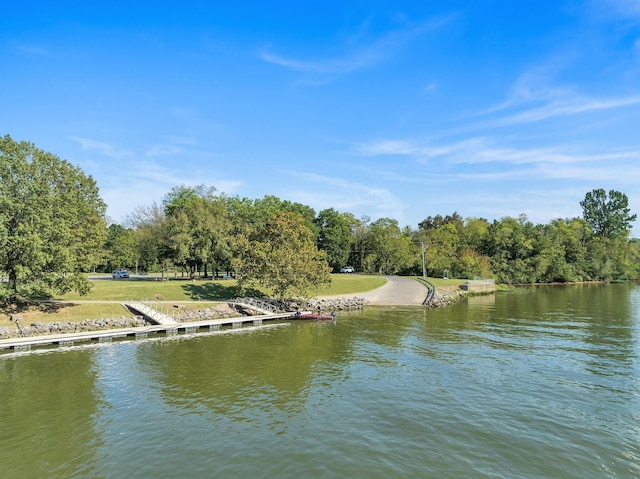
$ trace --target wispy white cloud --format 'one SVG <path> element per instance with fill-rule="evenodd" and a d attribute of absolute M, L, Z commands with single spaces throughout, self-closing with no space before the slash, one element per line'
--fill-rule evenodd
<path fill-rule="evenodd" d="M 376 176 L 395 181 L 410 183 L 503 181 L 512 180 L 572 180 L 591 181 L 597 179 L 625 184 L 634 184 L 640 176 L 640 150 L 628 150 L 593 152 L 586 153 L 578 146 L 535 147 L 531 148 L 506 146 L 497 144 L 488 138 L 471 138 L 457 143 L 438 145 L 424 145 L 419 142 L 410 140 L 396 141 L 376 141 L 366 144 L 357 145 L 353 151 L 357 154 L 370 157 L 378 156 L 382 157 L 393 156 L 395 166 L 402 157 L 409 159 L 413 163 L 402 167 L 416 172 L 410 176 L 394 174 L 378 167 L 369 172 L 377 171 Z"/>
<path fill-rule="evenodd" d="M 115 159 L 120 159 L 129 158 L 134 156 L 132 152 L 128 150 L 118 148 L 118 147 L 112 144 L 91 139 L 79 137 L 71 136 L 67 138 L 80 144 L 83 150 L 89 150 L 94 151 L 104 156 Z"/>
<path fill-rule="evenodd" d="M 177 137 L 168 137 L 165 142 L 155 144 L 148 147 L 145 151 L 145 156 L 150 159 L 171 159 L 183 161 L 187 159 L 194 161 L 205 161 L 210 160 L 215 157 L 215 153 L 200 144 L 196 138 L 187 136 Z"/>
<path fill-rule="evenodd" d="M 475 114 L 471 117 L 490 117 L 483 126 L 496 127 L 538 122 L 558 117 L 564 117 L 622 108 L 640 104 L 640 94 L 633 94 L 617 96 L 591 96 L 579 93 L 575 88 L 567 87 L 550 86 L 547 74 L 542 68 L 536 68 L 526 72 L 518 78 L 512 87 L 508 97 L 505 101 Z"/>
<path fill-rule="evenodd" d="M 237 180 L 225 179 L 212 175 L 210 171 L 198 168 L 168 167 L 149 161 L 137 161 L 129 168 L 120 172 L 112 177 L 108 183 L 112 185 L 117 183 L 143 185 L 148 185 L 148 187 L 160 192 L 165 193 L 174 186 L 182 184 L 190 185 L 207 184 L 205 185 L 215 186 L 218 191 L 228 194 L 233 194 L 243 185 L 243 181 Z M 107 168 L 105 165 L 105 172 Z"/>
<path fill-rule="evenodd" d="M 167 145 L 158 145 L 150 148 L 144 153 L 133 152 L 110 143 L 79 137 L 68 137 L 80 145 L 83 151 L 91 152 L 91 158 L 79 162 L 96 180 L 100 186 L 100 194 L 108 205 L 108 216 L 117 222 L 122 221 L 126 215 L 130 214 L 135 206 L 160 202 L 162 198 L 171 188 L 182 184 L 195 186 L 201 184 L 215 186 L 218 191 L 230 195 L 236 194 L 244 185 L 244 181 L 217 176 L 217 172 L 206 167 L 206 163 L 197 159 L 211 154 L 187 148 L 194 143 L 190 137 L 176 137 Z M 155 160 L 167 158 L 181 158 L 183 162 L 165 166 Z M 108 162 L 95 157 L 96 154 L 108 158 Z M 186 167 L 185 158 L 194 166 Z M 196 161 L 191 162 L 195 156 Z"/>
<path fill-rule="evenodd" d="M 318 211 L 328 208 L 334 208 L 340 211 L 350 212 L 357 216 L 366 214 L 374 219 L 385 217 L 396 218 L 399 222 L 403 222 L 405 206 L 402 201 L 388 189 L 369 186 L 361 183 L 334 177 L 312 173 L 289 171 L 284 172 L 296 179 L 293 183 L 294 187 L 287 189 L 287 196 L 291 199 L 311 206 Z M 296 188 L 296 184 L 304 184 L 304 187 Z"/>
<path fill-rule="evenodd" d="M 169 192 L 172 187 L 184 184 L 194 186 L 201 184 L 215 186 L 218 191 L 230 195 L 235 194 L 245 183 L 241 180 L 225 179 L 212 176 L 211 172 L 192 168 L 170 168 L 148 161 L 132 162 L 130 168 L 118 169 L 116 173 L 106 165 L 102 166 L 95 174 L 101 186 L 101 195 L 108 205 L 108 215 L 117 222 L 122 221 L 138 205 L 147 205 L 160 202 L 165 194 Z"/>
<path fill-rule="evenodd" d="M 390 58 L 404 45 L 413 39 L 438 28 L 452 20 L 454 16 L 443 16 L 434 18 L 414 25 L 406 24 L 400 29 L 392 31 L 369 43 L 357 46 L 349 46 L 347 51 L 342 55 L 334 58 L 318 59 L 302 59 L 290 57 L 274 53 L 266 49 L 259 54 L 260 58 L 267 62 L 299 72 L 315 74 L 328 75 L 342 74 L 374 66 Z"/>
<path fill-rule="evenodd" d="M 495 121 L 492 123 L 495 125 L 510 125 L 535 122 L 557 117 L 577 115 L 605 110 L 616 109 L 634 105 L 640 104 L 640 95 L 630 95 L 630 96 L 611 98 L 593 98 L 574 96 L 558 97 L 543 105 L 525 110 Z"/>
<path fill-rule="evenodd" d="M 466 151 L 474 147 L 483 140 L 479 138 L 472 138 L 456 143 L 444 145 L 425 145 L 412 140 L 382 140 L 359 144 L 354 147 L 356 153 L 368 156 L 392 155 L 401 156 L 410 156 L 422 159 L 451 155 L 460 151 Z"/>
<path fill-rule="evenodd" d="M 399 156 L 409 156 L 421 161 L 427 161 L 434 158 L 443 158 L 453 163 L 466 163 L 470 164 L 492 162 L 515 164 L 537 163 L 541 162 L 557 164 L 586 162 L 591 161 L 604 161 L 640 159 L 640 150 L 629 150 L 592 154 L 580 154 L 572 153 L 570 147 L 565 150 L 560 147 L 536 148 L 514 148 L 499 146 L 487 138 L 479 137 L 442 145 L 424 145 L 419 142 L 410 140 L 384 140 L 356 145 L 354 151 L 359 154 L 367 156 L 378 156 L 382 155 Z"/>

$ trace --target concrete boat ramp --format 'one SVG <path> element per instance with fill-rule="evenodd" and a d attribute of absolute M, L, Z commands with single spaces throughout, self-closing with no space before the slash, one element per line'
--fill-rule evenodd
<path fill-rule="evenodd" d="M 265 321 L 274 321 L 291 318 L 292 312 L 269 314 L 218 319 L 209 319 L 197 321 L 180 323 L 172 321 L 168 324 L 160 324 L 128 328 L 88 331 L 69 333 L 20 337 L 4 339 L 0 339 L 0 350 L 9 349 L 20 351 L 29 350 L 34 347 L 58 345 L 59 346 L 72 346 L 77 343 L 96 342 L 107 342 L 122 338 L 146 339 L 151 335 L 163 334 L 167 337 L 180 334 L 192 334 L 205 331 L 217 331 L 224 328 L 241 329 L 247 324 L 256 327 L 262 326 Z"/>

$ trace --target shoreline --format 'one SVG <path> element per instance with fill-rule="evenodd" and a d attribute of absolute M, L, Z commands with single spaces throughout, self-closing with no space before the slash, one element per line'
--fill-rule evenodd
<path fill-rule="evenodd" d="M 387 276 L 387 283 L 371 291 L 360 293 L 324 296 L 300 304 L 301 308 L 324 312 L 360 309 L 370 306 L 374 307 L 397 306 L 434 308 L 450 305 L 469 294 L 456 286 L 442 286 L 437 288 L 435 296 L 429 305 L 422 305 L 428 291 L 425 286 L 411 278 L 405 277 Z M 28 337 L 33 337 L 90 331 L 105 331 L 124 327 L 151 326 L 151 323 L 133 315 L 108 318 L 87 319 L 79 321 L 38 321 L 20 325 L 28 331 Z M 175 316 L 182 324 L 209 318 L 227 318 L 241 315 L 228 305 L 226 301 L 213 302 L 211 307 L 192 310 L 187 308 L 177 308 Z M 0 326 L 0 339 L 25 337 L 16 323 L 15 327 L 7 326 Z M 108 303 L 121 302 L 117 301 L 103 301 Z M 167 303 L 178 303 L 173 300 Z"/>

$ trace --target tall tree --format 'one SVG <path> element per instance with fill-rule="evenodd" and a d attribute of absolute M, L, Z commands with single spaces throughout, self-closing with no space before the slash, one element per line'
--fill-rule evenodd
<path fill-rule="evenodd" d="M 125 224 L 134 230 L 134 244 L 135 256 L 134 261 L 137 269 L 145 272 L 152 271 L 162 271 L 164 274 L 166 263 L 169 257 L 168 248 L 165 240 L 166 236 L 166 219 L 163 207 L 155 202 L 148 206 L 142 205 L 138 206 L 134 210 L 126 219 Z"/>
<path fill-rule="evenodd" d="M 258 285 L 272 289 L 275 295 L 280 298 L 298 297 L 308 299 L 319 289 L 329 284 L 331 280 L 324 252 L 317 249 L 313 232 L 305 224 L 305 220 L 301 215 L 291 212 L 279 212 L 269 218 L 264 227 L 254 233 L 252 238 L 240 238 L 239 255 L 235 260 L 236 271 L 241 285 Z"/>
<path fill-rule="evenodd" d="M 365 215 L 358 219 L 351 213 L 345 213 L 344 215 L 350 226 L 351 234 L 351 248 L 350 261 L 357 271 L 364 271 L 365 259 L 367 252 L 367 238 L 369 233 L 370 219 L 369 217 Z"/>
<path fill-rule="evenodd" d="M 135 261 L 136 255 L 135 240 L 133 230 L 128 229 L 118 224 L 111 224 L 108 228 L 107 238 L 105 244 L 105 248 L 106 252 L 105 256 L 105 260 L 107 270 L 112 270 L 117 268 L 137 266 Z"/>
<path fill-rule="evenodd" d="M 215 188 L 201 186 L 193 188 L 184 185 L 172 189 L 164 201 L 165 206 L 167 241 L 172 260 L 185 268 L 194 276 L 198 266 L 203 265 L 205 276 L 207 272 L 207 265 L 222 256 L 222 244 L 226 241 L 230 227 L 227 218 L 227 211 L 225 199 L 215 194 Z"/>
<path fill-rule="evenodd" d="M 424 243 L 426 250 L 425 256 L 426 260 L 427 268 L 434 276 L 442 276 L 448 274 L 451 270 L 457 257 L 457 251 L 459 244 L 459 240 L 458 231 L 453 223 L 446 222 L 433 229 L 428 230 Z"/>
<path fill-rule="evenodd" d="M 40 150 L 31 143 L 14 141 L 8 135 L 0 139 L 0 271 L 6 273 L 9 281 L 0 285 L 0 295 L 12 301 L 20 298 L 75 290 L 81 293 L 87 292 L 90 286 L 87 280 L 79 274 L 83 270 L 89 270 L 97 264 L 106 235 L 105 204 L 99 195 L 98 187 L 92 177 L 85 175 L 82 170 L 50 153 Z"/>
<path fill-rule="evenodd" d="M 456 211 L 451 215 L 447 215 L 443 217 L 439 214 L 433 217 L 429 216 L 425 219 L 419 223 L 419 229 L 428 230 L 437 228 L 446 224 L 453 224 L 458 231 L 462 230 L 464 226 L 464 221 L 462 217 Z"/>
<path fill-rule="evenodd" d="M 536 280 L 534 268 L 532 262 L 535 254 L 536 234 L 535 226 L 527 219 L 526 215 L 520 215 L 519 218 L 505 217 L 500 220 L 494 220 L 488 229 L 483 246 L 483 253 L 491 258 L 491 268 L 498 281 L 511 284 L 518 283 L 530 283 Z"/>
<path fill-rule="evenodd" d="M 586 194 L 584 200 L 580 202 L 583 212 L 583 216 L 596 236 L 612 239 L 628 233 L 631 227 L 631 223 L 636 220 L 637 214 L 630 214 L 630 210 L 628 206 L 628 199 L 625 194 L 615 190 L 610 190 L 608 194 L 602 189 L 595 189 Z"/>
<path fill-rule="evenodd" d="M 413 243 L 409 233 L 400 229 L 397 220 L 388 218 L 380 218 L 369 225 L 365 247 L 367 251 L 365 258 L 365 270 L 382 274 L 395 274 L 402 270 L 409 268 L 415 263 L 417 248 Z"/>
<path fill-rule="evenodd" d="M 326 253 L 328 262 L 331 268 L 335 271 L 346 265 L 350 255 L 351 235 L 351 229 L 349 219 L 344 215 L 332 208 L 320 211 L 315 221 L 316 226 L 318 230 L 318 248 Z"/>

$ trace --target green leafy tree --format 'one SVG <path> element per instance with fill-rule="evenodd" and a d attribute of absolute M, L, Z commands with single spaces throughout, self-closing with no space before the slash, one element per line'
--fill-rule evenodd
<path fill-rule="evenodd" d="M 359 220 L 352 213 L 345 213 L 344 216 L 349 224 L 351 235 L 351 252 L 348 262 L 355 267 L 356 271 L 364 271 L 365 259 L 367 252 L 367 239 L 369 232 L 370 218 L 367 216 L 362 216 Z"/>
<path fill-rule="evenodd" d="M 164 200 L 166 219 L 166 236 L 168 248 L 173 262 L 184 267 L 193 276 L 201 265 L 204 269 L 204 274 L 207 275 L 207 266 L 211 263 L 215 263 L 225 257 L 230 224 L 227 217 L 226 201 L 216 194 L 215 188 L 201 186 L 193 188 L 184 186 L 173 188 Z"/>
<path fill-rule="evenodd" d="M 234 227 L 245 233 L 263 228 L 270 219 L 275 215 L 282 212 L 288 212 L 295 213 L 301 216 L 306 227 L 316 235 L 317 233 L 315 222 L 315 211 L 310 207 L 302 204 L 281 199 L 272 195 L 267 195 L 260 199 L 252 199 L 234 197 L 227 200 L 227 205 L 229 209 L 230 215 L 235 220 Z"/>
<path fill-rule="evenodd" d="M 330 269 L 323 251 L 318 250 L 313 232 L 305 225 L 305 220 L 301 215 L 291 212 L 279 212 L 270 218 L 263 227 L 255 231 L 251 237 L 240 237 L 238 244 L 239 255 L 234 262 L 240 286 L 248 285 L 261 286 L 271 289 L 278 298 L 298 297 L 308 299 L 321 288 L 330 284 Z"/>
<path fill-rule="evenodd" d="M 136 256 L 135 239 L 133 230 L 124 227 L 118 224 L 111 224 L 108 228 L 108 232 L 105 247 L 106 269 L 109 271 L 119 268 L 136 266 Z"/>
<path fill-rule="evenodd" d="M 507 217 L 495 221 L 489 226 L 483 246 L 483 253 L 491 258 L 491 268 L 499 282 L 511 284 L 518 283 L 530 283 L 536 281 L 535 272 L 532 264 L 535 253 L 535 238 L 536 232 L 534 226 L 524 214 L 517 218 Z"/>
<path fill-rule="evenodd" d="M 570 220 L 556 219 L 545 225 L 540 225 L 536 228 L 539 234 L 535 247 L 536 255 L 532 263 L 535 270 L 536 280 L 542 282 L 561 282 L 580 281 L 586 278 L 585 268 L 586 242 L 588 235 L 588 226 L 582 219 L 577 218 Z"/>
<path fill-rule="evenodd" d="M 0 295 L 13 302 L 20 297 L 41 296 L 73 290 L 86 294 L 90 287 L 89 282 L 78 273 L 84 270 L 88 271 L 98 264 L 106 235 L 105 204 L 99 195 L 98 187 L 92 177 L 85 175 L 82 170 L 50 153 L 38 149 L 31 143 L 14 141 L 8 135 L 0 139 L 0 270 L 6 274 L 8 281 L 0 286 Z"/>
<path fill-rule="evenodd" d="M 260 199 L 252 199 L 236 197 L 226 198 L 226 202 L 230 226 L 230 232 L 226 246 L 221 252 L 227 263 L 238 264 L 238 260 L 245 256 L 245 249 L 251 238 L 255 238 L 259 231 L 263 231 L 270 219 L 281 213 L 287 212 L 296 214 L 301 217 L 306 228 L 313 233 L 314 240 L 317 235 L 317 229 L 315 223 L 315 211 L 311 208 L 302 204 L 284 200 L 272 195 L 268 195 Z"/>
<path fill-rule="evenodd" d="M 351 228 L 349 218 L 332 208 L 320 211 L 315 221 L 318 232 L 318 248 L 326 253 L 327 260 L 331 268 L 335 271 L 346 265 L 350 255 L 351 235 Z"/>
<path fill-rule="evenodd" d="M 453 223 L 444 223 L 433 229 L 427 230 L 424 241 L 426 251 L 425 256 L 428 271 L 435 276 L 442 276 L 451 271 L 457 258 L 457 251 L 460 241 L 458 231 Z"/>
<path fill-rule="evenodd" d="M 415 264 L 417 248 L 413 243 L 409 232 L 401 230 L 396 219 L 380 218 L 369 225 L 364 246 L 366 250 L 364 265 L 366 271 L 375 272 L 382 274 L 394 274 L 411 267 Z"/>
<path fill-rule="evenodd" d="M 604 238 L 616 238 L 622 235 L 627 235 L 630 230 L 632 222 L 636 220 L 637 214 L 630 214 L 630 210 L 628 206 L 628 199 L 625 194 L 615 190 L 610 190 L 608 194 L 602 189 L 595 189 L 586 194 L 584 200 L 580 202 L 583 212 L 583 216 L 595 235 Z"/>
<path fill-rule="evenodd" d="M 626 257 L 627 264 L 629 265 L 628 270 L 628 275 L 629 279 L 636 279 L 640 278 L 640 239 L 631 239 L 629 243 L 628 249 L 628 253 Z"/>
<path fill-rule="evenodd" d="M 464 221 L 462 217 L 455 211 L 452 215 L 440 216 L 442 215 L 429 216 L 418 225 L 420 230 L 426 230 L 435 229 L 439 227 L 448 224 L 452 224 L 460 232 L 464 227 Z"/>
<path fill-rule="evenodd" d="M 125 223 L 127 226 L 133 229 L 134 251 L 134 261 L 136 269 L 144 272 L 157 271 L 161 271 L 164 273 L 169 256 L 168 247 L 165 240 L 166 236 L 166 219 L 162 206 L 156 203 L 149 205 L 141 205 L 135 208 L 133 212 L 127 216 Z"/>
<path fill-rule="evenodd" d="M 487 257 L 480 254 L 476 251 L 468 247 L 465 247 L 461 249 L 451 267 L 451 271 L 450 275 L 453 277 L 471 279 L 478 278 L 487 278 L 491 277 L 491 272 L 490 259 Z"/>
<path fill-rule="evenodd" d="M 461 244 L 461 247 L 467 247 L 479 252 L 486 237 L 489 226 L 489 222 L 483 218 L 466 218 L 463 228 L 458 230 Z"/>

